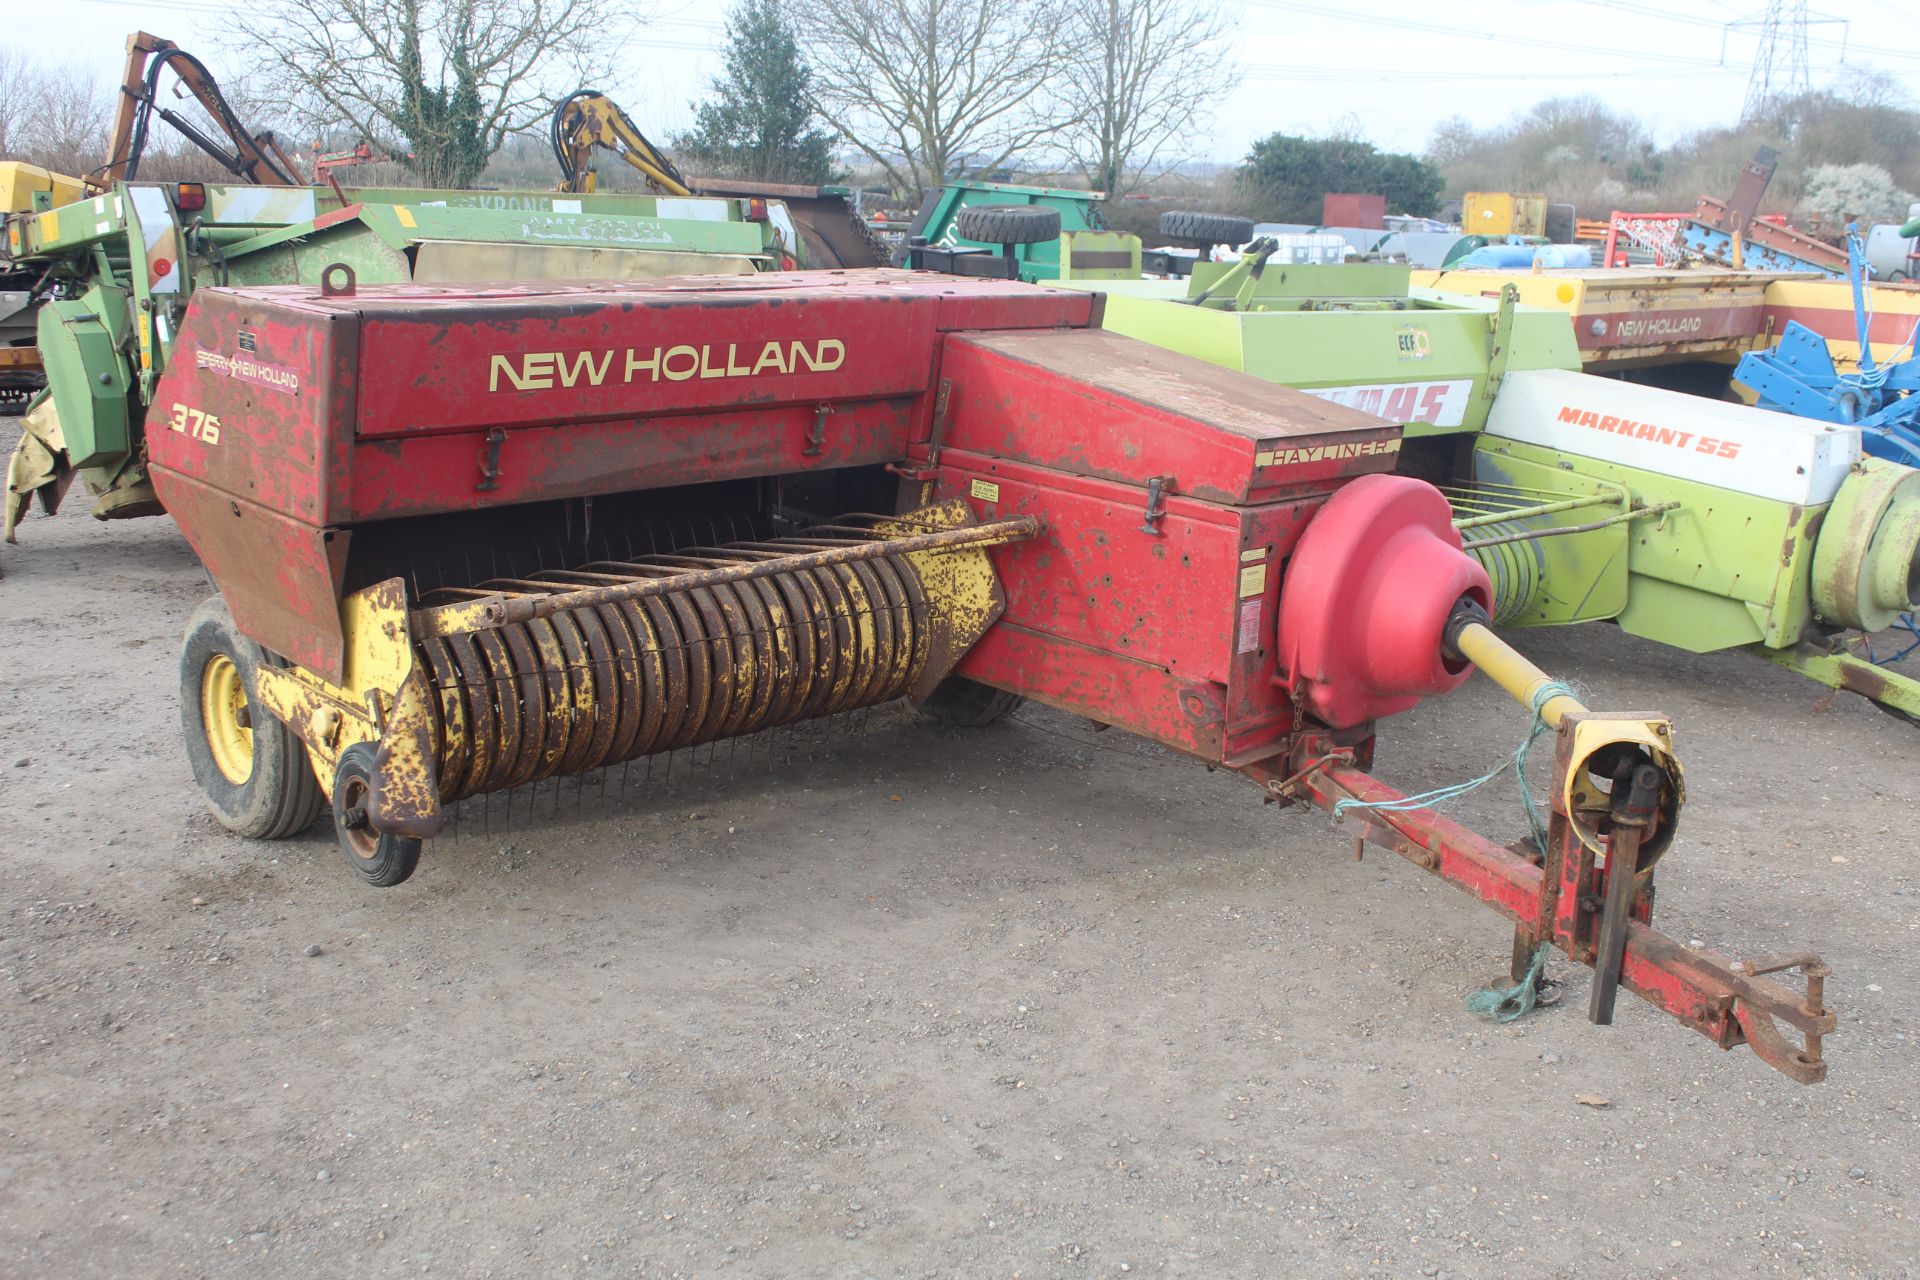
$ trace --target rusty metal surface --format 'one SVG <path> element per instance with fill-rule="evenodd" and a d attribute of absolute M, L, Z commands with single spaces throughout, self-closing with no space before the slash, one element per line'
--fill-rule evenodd
<path fill-rule="evenodd" d="M 1038 520 L 1023 516 L 979 526 L 965 508 L 948 506 L 947 513 L 916 513 L 884 522 L 872 528 L 833 530 L 866 535 L 854 539 L 820 543 L 784 538 L 777 544 L 750 544 L 734 554 L 684 552 L 658 559 L 656 574 L 596 573 L 588 569 L 535 582 L 506 581 L 496 593 L 414 611 L 411 624 L 417 634 L 445 635 L 549 617 L 562 612 L 702 588 L 732 585 L 785 573 L 902 556 L 1000 544 L 1032 537 L 1041 532 Z M 776 546 L 789 553 L 759 552 Z M 937 526 L 931 521 L 945 514 Z"/>
<path fill-rule="evenodd" d="M 211 486 L 155 466 L 152 477 L 160 497 L 227 600 L 238 628 L 252 640 L 338 684 L 344 679 L 345 640 L 338 608 L 350 533 L 302 523 L 253 502 L 231 497 Z"/>
<path fill-rule="evenodd" d="M 815 269 L 887 267 L 890 257 L 883 242 L 862 222 L 845 195 L 826 191 L 819 187 L 725 179 L 694 179 L 691 184 L 698 194 L 734 197 L 759 197 L 783 201 L 801 237 L 806 267 Z"/>
<path fill-rule="evenodd" d="M 1723 1049 L 1749 1043 L 1764 1062 L 1799 1083 L 1817 1083 L 1826 1076 L 1822 1039 L 1834 1032 L 1838 1020 L 1824 1002 L 1825 966 L 1812 954 L 1741 963 L 1704 949 L 1690 948 L 1652 927 L 1652 877 L 1649 871 L 1637 886 L 1620 961 L 1619 985 L 1701 1033 Z M 1563 734 L 1555 766 L 1555 807 L 1543 866 L 1512 848 L 1503 848 L 1430 809 L 1367 809 L 1341 819 L 1360 840 L 1391 851 L 1459 887 L 1513 920 L 1518 927 L 1516 954 L 1544 940 L 1578 963 L 1594 965 L 1601 903 L 1606 891 L 1605 869 L 1572 832 L 1558 797 L 1569 760 L 1571 735 Z M 1335 746 L 1307 733 L 1296 749 L 1295 772 L 1282 760 L 1241 770 L 1263 787 L 1302 796 L 1329 810 L 1345 798 L 1377 805 L 1405 798 L 1361 768 L 1337 762 Z M 1801 967 L 1808 977 L 1803 995 L 1761 975 L 1786 967 Z M 1780 1024 L 1800 1033 L 1803 1044 L 1791 1045 Z M 1313 756 L 1329 757 L 1325 766 L 1306 767 Z"/>
<path fill-rule="evenodd" d="M 928 690 L 993 621 L 1004 601 L 983 548 L 1035 532 L 1031 519 L 977 527 L 965 503 L 956 500 L 897 517 L 850 517 L 788 537 L 689 548 L 435 591 L 412 613 L 411 640 L 419 691 L 410 702 L 405 687 L 386 703 L 380 750 L 399 764 L 413 742 L 432 742 L 433 769 L 406 768 L 379 820 L 407 835 L 438 821 L 438 804 L 870 706 Z M 339 691 L 322 690 L 336 713 L 362 719 Z M 350 648 L 357 654 L 367 627 L 355 624 Z M 378 649 L 389 628 L 363 639 Z M 357 729 L 340 740 L 365 740 Z"/>
<path fill-rule="evenodd" d="M 1289 491 L 1327 489 L 1340 479 L 1394 468 L 1402 429 L 1374 416 L 1101 330 L 967 335 L 948 341 L 941 369 L 957 386 L 948 443 L 977 453 L 1145 486 L 1154 477 L 1174 477 L 1177 492 L 1215 501 L 1244 502 Z"/>

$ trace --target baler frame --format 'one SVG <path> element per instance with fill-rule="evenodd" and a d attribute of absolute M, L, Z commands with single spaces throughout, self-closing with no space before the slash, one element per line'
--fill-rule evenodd
<path fill-rule="evenodd" d="M 878 271 L 523 288 L 442 286 L 217 288 L 199 293 L 157 397 L 219 432 L 162 431 L 153 442 L 154 481 L 232 606 L 217 640 L 245 671 L 252 739 L 294 743 L 329 796 L 340 844 L 367 883 L 397 885 L 458 801 L 908 697 L 931 707 L 970 689 L 997 700 L 949 723 L 984 723 L 1027 698 L 1139 734 L 1209 766 L 1238 770 L 1276 801 L 1303 799 L 1330 810 L 1360 839 L 1393 848 L 1509 915 L 1527 948 L 1550 944 L 1597 970 L 1592 1019 L 1607 1022 L 1620 985 L 1806 1084 L 1824 1076 L 1820 1040 L 1834 1029 L 1812 958 L 1805 999 L 1650 930 L 1654 867 L 1672 840 L 1685 789 L 1663 717 L 1594 715 L 1490 632 L 1492 588 L 1435 487 L 1392 473 L 1401 429 L 1376 417 L 1097 330 L 1096 298 L 1020 284 Z M 1553 804 L 1539 863 L 1476 836 L 1368 775 L 1377 721 L 1464 682 L 1477 665 L 1558 733 Z M 418 524 L 522 506 L 587 529 L 597 500 L 637 509 L 744 485 L 761 512 L 783 508 L 767 484 L 814 490 L 803 512 L 851 494 L 890 494 L 893 510 L 621 555 L 535 556 L 532 568 L 482 569 L 421 580 L 378 571 Z M 229 812 L 198 757 L 195 770 L 220 821 L 257 835 L 285 835 L 313 816 L 304 797 Z M 273 398 L 213 370 L 242 334 Z M 208 707 L 192 657 L 182 665 L 188 734 Z M 1780 1022 L 1808 1037 L 1789 1050 Z"/>

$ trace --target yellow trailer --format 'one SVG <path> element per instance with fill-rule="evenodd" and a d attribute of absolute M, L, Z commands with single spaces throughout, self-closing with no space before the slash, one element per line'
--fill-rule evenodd
<path fill-rule="evenodd" d="M 1826 339 L 1837 363 L 1846 369 L 1858 363 L 1858 350 L 1850 284 L 1812 273 L 1790 275 L 1709 268 L 1628 267 L 1530 271 L 1462 270 L 1415 270 L 1410 281 L 1419 295 L 1497 298 L 1505 285 L 1514 285 L 1523 304 L 1560 309 L 1571 313 L 1584 369 L 1596 373 L 1696 362 L 1735 365 L 1744 352 L 1772 348 L 1789 320 L 1796 320 Z M 1889 358 L 1904 345 L 1920 318 L 1920 283 L 1872 284 L 1870 337 L 1877 359 Z"/>
<path fill-rule="evenodd" d="M 1463 198 L 1462 230 L 1473 235 L 1541 237 L 1546 234 L 1547 199 L 1545 195 L 1502 192 L 1467 192 Z"/>
<path fill-rule="evenodd" d="M 1766 316 L 1766 290 L 1783 278 L 1776 274 L 1715 269 L 1647 268 L 1521 271 L 1451 270 L 1413 272 L 1413 286 L 1440 294 L 1496 298 L 1507 284 L 1518 288 L 1522 303 L 1570 312 L 1585 369 L 1596 373 L 1655 365 L 1702 361 L 1734 365 L 1745 351 L 1771 346 L 1773 338 Z"/>

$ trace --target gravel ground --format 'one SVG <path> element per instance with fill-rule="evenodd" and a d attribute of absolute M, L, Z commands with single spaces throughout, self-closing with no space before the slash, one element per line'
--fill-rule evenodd
<path fill-rule="evenodd" d="M 494 813 L 431 846 L 415 880 L 385 893 L 352 882 L 324 826 L 272 846 L 228 837 L 202 811 L 177 737 L 177 635 L 209 587 L 169 522 L 96 526 L 80 499 L 67 515 L 29 521 L 0 582 L 9 696 L 0 705 L 0 1053 L 0 1273 L 9 1276 L 1277 1276 L 1904 1276 L 1920 1274 L 1915 832 L 1920 734 L 1759 661 L 1677 654 L 1600 627 L 1523 636 L 1528 652 L 1610 709 L 1659 709 L 1675 718 L 1692 801 L 1662 877 L 1661 924 L 1739 955 L 1811 945 L 1834 965 L 1830 1082 L 1804 1089 L 1625 997 L 1615 1027 L 1587 1026 L 1579 974 L 1562 1005 L 1502 1028 L 1469 1017 L 1461 998 L 1502 968 L 1509 935 L 1493 916 L 1414 868 L 1377 854 L 1359 864 L 1322 814 L 1264 808 L 1247 784 L 1046 710 L 982 732 L 945 731 L 900 708 L 793 748 L 791 763 L 744 751 L 601 794 L 541 793 L 539 815 Z M 1405 788 L 1458 779 L 1512 746 L 1521 713 L 1482 681 L 1385 726 L 1379 771 Z M 1522 828 L 1510 786 L 1462 801 L 1458 815 L 1504 840 Z"/>

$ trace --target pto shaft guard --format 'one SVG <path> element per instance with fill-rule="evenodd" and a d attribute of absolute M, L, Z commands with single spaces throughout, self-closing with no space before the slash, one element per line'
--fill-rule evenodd
<path fill-rule="evenodd" d="M 1444 634 L 1453 606 L 1465 596 L 1486 609 L 1493 593 L 1485 569 L 1463 550 L 1445 496 L 1423 480 L 1376 473 L 1348 483 L 1328 501 L 1304 532 L 1288 566 L 1279 612 L 1279 650 L 1292 687 L 1315 717 L 1334 728 L 1348 728 L 1408 709 L 1423 697 L 1448 692 L 1468 678 L 1473 666 L 1444 652 Z"/>

